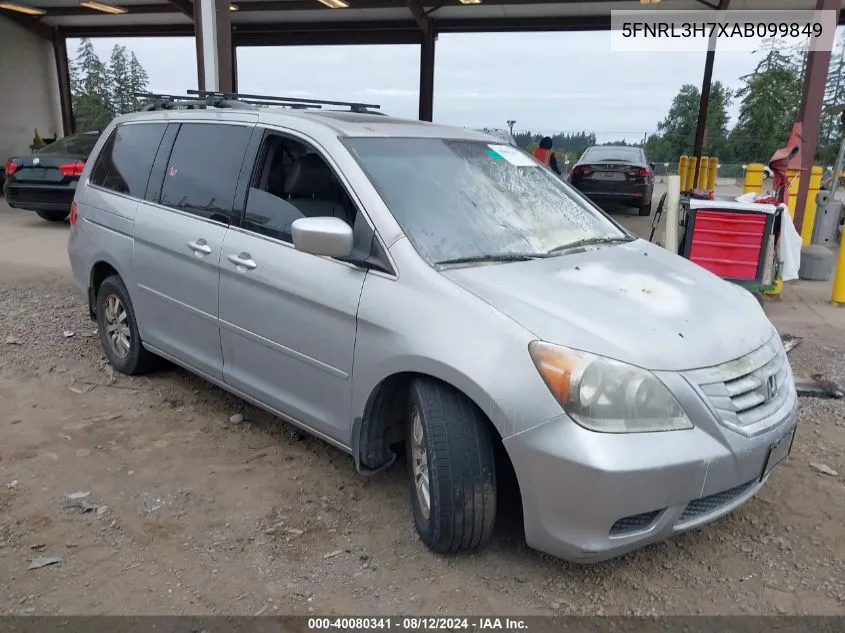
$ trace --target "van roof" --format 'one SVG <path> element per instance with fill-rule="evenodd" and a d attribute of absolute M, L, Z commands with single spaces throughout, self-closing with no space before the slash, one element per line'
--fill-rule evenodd
<path fill-rule="evenodd" d="M 308 122 L 332 129 L 338 136 L 357 137 L 367 136 L 376 137 L 401 137 L 446 138 L 488 141 L 500 141 L 495 137 L 480 131 L 372 113 L 357 113 L 346 110 L 298 109 L 269 107 L 260 109 L 220 108 L 159 110 L 137 112 L 119 116 L 118 123 L 142 120 L 159 120 L 202 119 L 214 121 L 259 121 L 263 123 L 296 126 L 297 122 Z"/>

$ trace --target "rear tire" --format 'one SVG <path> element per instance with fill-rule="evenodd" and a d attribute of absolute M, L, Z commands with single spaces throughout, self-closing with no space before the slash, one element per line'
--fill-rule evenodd
<path fill-rule="evenodd" d="M 639 206 L 638 215 L 642 217 L 647 217 L 651 215 L 652 209 L 652 201 L 650 200 L 645 204 Z"/>
<path fill-rule="evenodd" d="M 47 221 L 56 222 L 62 222 L 66 220 L 69 215 L 69 211 L 36 211 L 36 214 L 41 218 Z"/>
<path fill-rule="evenodd" d="M 122 373 L 130 375 L 140 375 L 153 369 L 157 363 L 158 358 L 143 347 L 135 314 L 127 289 L 118 275 L 112 275 L 103 281 L 98 292 L 96 302 L 96 313 L 99 337 L 106 356 L 112 366 Z"/>
<path fill-rule="evenodd" d="M 488 543 L 492 535 L 496 515 L 497 489 L 494 447 L 487 420 L 477 406 L 464 395 L 443 383 L 429 378 L 418 378 L 410 386 L 406 440 L 408 473 L 415 526 L 422 541 L 432 550 L 439 553 L 451 553 L 479 549 Z"/>

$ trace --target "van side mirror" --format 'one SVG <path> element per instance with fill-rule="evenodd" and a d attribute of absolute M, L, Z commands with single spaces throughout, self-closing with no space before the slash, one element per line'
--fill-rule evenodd
<path fill-rule="evenodd" d="M 353 243 L 353 230 L 345 221 L 335 217 L 307 217 L 295 220 L 291 226 L 291 230 L 294 247 L 298 250 L 315 255 L 341 258 L 348 257 L 352 251 Z"/>

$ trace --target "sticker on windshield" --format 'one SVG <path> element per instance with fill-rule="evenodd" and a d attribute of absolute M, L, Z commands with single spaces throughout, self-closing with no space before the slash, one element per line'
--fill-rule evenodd
<path fill-rule="evenodd" d="M 489 144 L 488 155 L 495 159 L 500 160 L 502 159 L 517 167 L 532 167 L 538 165 L 534 159 L 515 148 L 507 145 Z"/>

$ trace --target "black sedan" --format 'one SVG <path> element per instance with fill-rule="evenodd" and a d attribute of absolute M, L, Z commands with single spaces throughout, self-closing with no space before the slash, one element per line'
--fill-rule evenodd
<path fill-rule="evenodd" d="M 654 184 L 653 165 L 647 161 L 642 147 L 609 145 L 589 147 L 574 165 L 569 175 L 569 182 L 586 196 L 598 204 L 604 202 L 615 202 L 638 208 L 640 217 L 651 215 L 652 197 Z"/>
<path fill-rule="evenodd" d="M 78 181 L 87 160 L 99 137 L 99 132 L 88 132 L 68 136 L 58 140 L 43 148 L 35 151 L 32 155 L 11 157 L 5 164 L 5 180 L 3 187 L 9 207 L 35 211 L 39 217 L 48 221 L 61 222 L 68 217 Z"/>

